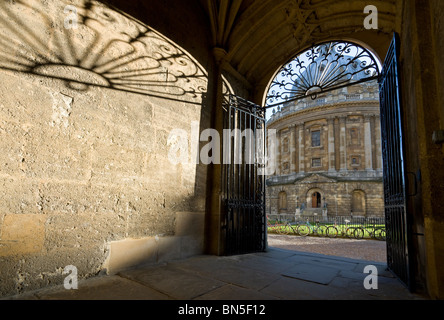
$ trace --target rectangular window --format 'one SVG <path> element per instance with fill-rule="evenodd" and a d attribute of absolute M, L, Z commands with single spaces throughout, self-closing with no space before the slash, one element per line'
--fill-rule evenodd
<path fill-rule="evenodd" d="M 317 147 L 321 146 L 321 133 L 318 129 L 318 131 L 312 131 L 311 133 L 312 147 Z"/>
<path fill-rule="evenodd" d="M 313 158 L 312 161 L 312 167 L 321 167 L 321 158 Z"/>

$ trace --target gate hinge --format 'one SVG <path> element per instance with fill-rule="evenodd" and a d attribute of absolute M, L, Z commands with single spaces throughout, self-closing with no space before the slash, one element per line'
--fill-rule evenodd
<path fill-rule="evenodd" d="M 433 132 L 432 139 L 435 144 L 440 144 L 444 143 L 444 130 L 437 130 Z"/>

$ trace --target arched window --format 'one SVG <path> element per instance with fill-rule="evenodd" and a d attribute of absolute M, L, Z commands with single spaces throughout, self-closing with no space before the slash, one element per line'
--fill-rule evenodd
<path fill-rule="evenodd" d="M 312 208 L 320 208 L 321 206 L 321 194 L 318 192 L 314 192 L 312 195 Z"/>
<path fill-rule="evenodd" d="M 365 198 L 365 194 L 363 191 L 359 190 L 354 190 L 352 194 L 351 211 L 352 209 L 353 215 L 365 215 L 365 209 L 366 205 Z"/>
<path fill-rule="evenodd" d="M 278 209 L 279 213 L 287 210 L 287 193 L 285 191 L 281 191 L 279 194 Z"/>

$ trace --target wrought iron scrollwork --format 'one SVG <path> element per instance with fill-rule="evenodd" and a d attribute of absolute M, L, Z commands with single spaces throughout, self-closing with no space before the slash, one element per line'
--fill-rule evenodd
<path fill-rule="evenodd" d="M 379 66 L 375 57 L 366 49 L 356 44 L 349 42 L 337 41 L 322 43 L 314 46 L 293 58 L 280 69 L 270 86 L 266 99 L 266 107 L 273 107 L 283 103 L 309 97 L 316 99 L 319 94 L 350 85 L 379 78 Z"/>

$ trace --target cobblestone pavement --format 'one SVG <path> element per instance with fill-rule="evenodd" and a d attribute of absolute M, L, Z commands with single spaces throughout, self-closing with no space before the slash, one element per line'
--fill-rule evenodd
<path fill-rule="evenodd" d="M 327 255 L 351 258 L 364 260 L 381 262 L 386 263 L 386 241 L 368 240 L 363 240 L 336 238 L 335 239 L 320 237 L 313 237 L 309 236 L 305 237 L 290 235 L 286 235 L 268 234 L 268 245 L 272 247 L 290 250 L 317 253 Z"/>

